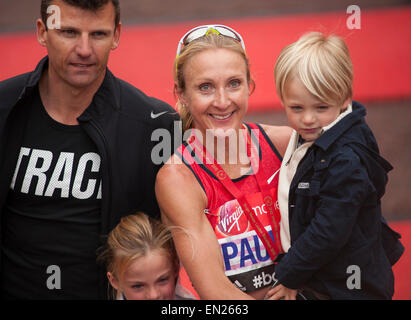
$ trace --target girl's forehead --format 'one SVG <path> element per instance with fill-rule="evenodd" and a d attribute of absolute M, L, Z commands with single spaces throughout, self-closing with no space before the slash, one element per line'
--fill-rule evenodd
<path fill-rule="evenodd" d="M 132 268 L 133 269 L 141 269 L 148 268 L 151 266 L 165 266 L 172 265 L 172 261 L 171 257 L 165 249 L 154 249 L 147 251 L 144 255 L 134 258 L 129 264 L 128 269 Z"/>
<path fill-rule="evenodd" d="M 175 267 L 175 264 L 171 257 L 162 250 L 153 250 L 155 251 L 150 251 L 143 256 L 137 258 L 132 260 L 129 264 L 125 270 L 123 274 L 123 278 L 128 281 L 138 280 L 142 281 L 146 279 L 154 279 L 174 271 Z"/>

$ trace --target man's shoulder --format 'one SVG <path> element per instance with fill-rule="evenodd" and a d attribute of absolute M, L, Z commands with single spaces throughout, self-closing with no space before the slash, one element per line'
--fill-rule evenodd
<path fill-rule="evenodd" d="M 122 112 L 132 115 L 140 117 L 147 120 L 153 120 L 159 118 L 167 119 L 172 120 L 176 120 L 179 118 L 175 110 L 166 102 L 161 100 L 154 97 L 149 96 L 141 90 L 124 80 L 116 78 L 120 91 L 120 100 Z"/>
<path fill-rule="evenodd" d="M 2 101 L 1 106 L 4 107 L 9 107 L 13 106 L 18 99 L 22 92 L 24 88 L 30 73 L 24 73 L 4 80 L 0 82 L 0 100 Z"/>
<path fill-rule="evenodd" d="M 156 98 L 149 96 L 141 90 L 128 82 L 122 79 L 116 78 L 120 86 L 121 90 L 121 94 L 122 98 L 127 99 L 133 99 L 134 101 L 137 99 L 142 103 L 146 104 L 151 107 L 157 110 L 166 109 L 170 110 L 171 106 L 165 102 Z"/>
<path fill-rule="evenodd" d="M 24 87 L 30 74 L 29 72 L 27 73 L 21 74 L 4 80 L 0 81 L 0 94 L 4 94 L 5 93 L 10 92 L 10 90 L 22 90 Z"/>

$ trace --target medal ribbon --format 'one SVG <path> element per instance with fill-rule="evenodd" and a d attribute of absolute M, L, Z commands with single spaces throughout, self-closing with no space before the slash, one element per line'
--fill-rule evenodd
<path fill-rule="evenodd" d="M 247 149 L 247 156 L 249 157 L 254 174 L 265 204 L 268 211 L 268 215 L 274 238 L 277 242 L 275 243 L 267 231 L 259 220 L 248 200 L 229 177 L 222 167 L 215 161 L 213 157 L 208 151 L 194 135 L 189 139 L 188 143 L 193 145 L 196 153 L 200 152 L 202 155 L 203 163 L 217 178 L 231 195 L 236 198 L 245 214 L 255 230 L 258 236 L 263 243 L 272 260 L 275 261 L 278 255 L 283 252 L 280 239 L 279 224 L 276 219 L 275 214 L 273 198 L 271 194 L 270 188 L 267 182 L 267 177 L 263 172 L 262 168 L 259 168 L 259 161 L 258 152 L 251 142 L 250 136 L 246 133 Z"/>

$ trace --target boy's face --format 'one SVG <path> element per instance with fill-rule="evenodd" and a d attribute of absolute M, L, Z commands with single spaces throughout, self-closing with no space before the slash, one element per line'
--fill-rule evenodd
<path fill-rule="evenodd" d="M 289 121 L 292 128 L 298 132 L 305 141 L 315 141 L 322 133 L 322 128 L 332 123 L 347 107 L 349 100 L 345 101 L 342 105 L 331 105 L 323 102 L 310 93 L 298 77 L 292 77 L 285 85 L 283 95 L 283 103 Z"/>

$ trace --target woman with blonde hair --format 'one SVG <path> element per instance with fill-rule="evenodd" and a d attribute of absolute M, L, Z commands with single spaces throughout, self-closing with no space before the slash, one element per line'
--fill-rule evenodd
<path fill-rule="evenodd" d="M 188 31 L 179 42 L 174 66 L 175 92 L 187 139 L 163 167 L 158 174 L 156 182 L 156 194 L 162 213 L 162 219 L 167 225 L 180 227 L 186 232 L 173 231 L 173 238 L 180 258 L 194 287 L 201 299 L 262 299 L 274 281 L 274 265 L 282 252 L 279 236 L 279 213 L 276 204 L 277 196 L 278 171 L 291 132 L 291 128 L 244 123 L 249 98 L 254 88 L 244 42 L 240 34 L 231 28 L 221 25 L 203 25 Z"/>

